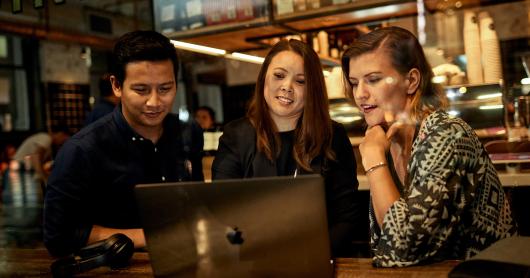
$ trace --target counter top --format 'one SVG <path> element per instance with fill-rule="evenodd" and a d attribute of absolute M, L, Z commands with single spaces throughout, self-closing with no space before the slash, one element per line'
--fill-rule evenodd
<path fill-rule="evenodd" d="M 498 174 L 502 185 L 505 187 L 511 187 L 530 186 L 530 172 L 525 171 L 523 172 L 511 173 L 501 172 Z M 357 178 L 359 182 L 358 190 L 369 190 L 368 181 L 366 175 L 358 175 Z"/>

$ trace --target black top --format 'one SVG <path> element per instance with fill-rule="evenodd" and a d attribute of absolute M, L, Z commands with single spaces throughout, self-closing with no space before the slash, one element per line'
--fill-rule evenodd
<path fill-rule="evenodd" d="M 337 159 L 333 161 L 324 160 L 322 156 L 316 158 L 310 163 L 314 173 L 320 173 L 325 178 L 327 210 L 332 255 L 336 257 L 341 256 L 350 252 L 351 243 L 356 233 L 356 228 L 363 227 L 367 217 L 362 211 L 357 196 L 358 182 L 356 176 L 356 164 L 352 148 L 344 128 L 341 124 L 333 122 L 333 130 L 332 149 L 335 153 Z M 218 151 L 212 166 L 212 179 L 221 179 L 280 176 L 287 168 L 287 175 L 292 175 L 295 168 L 286 167 L 279 164 L 295 165 L 294 159 L 290 156 L 291 162 L 281 158 L 274 161 L 268 160 L 264 154 L 256 152 L 256 132 L 248 118 L 242 118 L 226 125 L 219 142 Z M 302 169 L 298 169 L 298 175 L 308 173 Z M 283 144 L 285 138 L 290 136 L 281 135 Z M 289 151 L 285 153 L 293 153 Z"/>
<path fill-rule="evenodd" d="M 53 170 L 48 182 L 45 199 L 44 218 L 44 243 L 52 255 L 61 256 L 71 253 L 85 245 L 93 225 L 98 225 L 114 228 L 140 228 L 140 223 L 133 190 L 136 184 L 145 183 L 170 182 L 188 180 L 203 180 L 201 151 L 203 146 L 202 130 L 195 124 L 190 125 L 179 121 L 176 115 L 169 114 L 163 122 L 164 130 L 162 136 L 156 144 L 136 133 L 128 124 L 122 115 L 120 105 L 113 112 L 83 129 L 66 142 L 57 155 Z M 191 161 L 191 174 L 189 165 Z"/>
<path fill-rule="evenodd" d="M 293 157 L 293 143 L 294 131 L 288 131 L 286 132 L 280 132 L 279 134 L 281 141 L 281 148 L 280 153 L 276 161 L 277 169 L 278 176 L 285 176 L 294 175 L 295 171 L 297 167 L 296 162 Z"/>

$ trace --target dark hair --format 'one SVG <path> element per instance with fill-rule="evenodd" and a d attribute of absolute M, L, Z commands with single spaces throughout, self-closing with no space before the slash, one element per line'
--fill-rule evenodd
<path fill-rule="evenodd" d="M 298 165 L 308 171 L 312 171 L 310 164 L 313 159 L 319 155 L 324 154 L 326 158 L 334 159 L 335 155 L 331 149 L 332 131 L 332 125 L 329 113 L 328 99 L 321 64 L 318 56 L 309 45 L 297 40 L 282 40 L 272 48 L 266 57 L 258 75 L 255 92 L 250 104 L 247 114 L 257 133 L 257 150 L 263 152 L 269 160 L 275 159 L 279 154 L 281 143 L 276 126 L 271 118 L 268 106 L 264 97 L 264 89 L 267 71 L 272 60 L 278 53 L 285 51 L 291 51 L 302 57 L 304 64 L 305 83 L 306 87 L 304 108 L 296 128 L 294 138 L 293 156 Z"/>
<path fill-rule="evenodd" d="M 125 77 L 125 68 L 128 63 L 138 61 L 157 61 L 172 60 L 175 78 L 176 81 L 178 78 L 179 62 L 176 50 L 168 38 L 157 32 L 153 31 L 134 31 L 125 34 L 119 38 L 114 47 L 113 54 L 113 75 L 116 77 L 119 84 L 123 84 Z"/>
<path fill-rule="evenodd" d="M 113 95 L 113 91 L 112 86 L 110 79 L 111 74 L 107 73 L 106 73 L 102 75 L 99 80 L 99 85 L 100 95 L 101 97 L 105 97 Z"/>
<path fill-rule="evenodd" d="M 211 118 L 214 123 L 215 121 L 215 112 L 211 107 L 207 106 L 201 106 L 196 109 L 196 112 L 200 110 L 203 110 L 207 112 Z"/>
<path fill-rule="evenodd" d="M 342 57 L 342 66 L 344 83 L 346 86 L 346 97 L 352 98 L 351 82 L 349 82 L 350 60 L 367 53 L 374 52 L 380 49 L 386 52 L 391 60 L 391 63 L 398 72 L 404 75 L 408 73 L 411 69 L 416 68 L 420 73 L 420 83 L 417 90 L 413 96 L 411 116 L 417 120 L 421 120 L 428 114 L 436 110 L 445 108 L 447 105 L 447 99 L 442 89 L 439 85 L 432 82 L 433 74 L 431 67 L 426 58 L 422 48 L 417 39 L 412 33 L 405 29 L 398 27 L 384 27 L 363 35 L 353 42 L 345 52 Z"/>

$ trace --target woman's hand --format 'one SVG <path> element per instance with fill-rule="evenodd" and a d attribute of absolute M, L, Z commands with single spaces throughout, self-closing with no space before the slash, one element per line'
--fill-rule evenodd
<path fill-rule="evenodd" d="M 364 137 L 359 146 L 359 150 L 362 157 L 362 162 L 364 169 L 368 169 L 373 166 L 381 162 L 386 162 L 386 158 L 385 153 L 389 150 L 390 146 L 390 142 L 385 131 L 380 124 L 369 128 L 367 130 Z"/>

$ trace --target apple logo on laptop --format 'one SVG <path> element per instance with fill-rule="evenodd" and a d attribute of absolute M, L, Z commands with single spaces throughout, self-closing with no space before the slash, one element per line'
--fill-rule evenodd
<path fill-rule="evenodd" d="M 233 227 L 235 228 L 228 228 L 227 231 L 228 229 L 226 236 L 231 245 L 241 245 L 244 241 L 243 237 L 242 236 L 242 231 L 240 231 L 238 227 Z"/>

